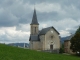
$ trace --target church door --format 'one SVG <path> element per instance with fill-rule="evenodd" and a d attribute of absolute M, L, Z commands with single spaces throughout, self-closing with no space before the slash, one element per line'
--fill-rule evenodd
<path fill-rule="evenodd" d="M 50 45 L 50 50 L 53 50 L 53 45 Z"/>

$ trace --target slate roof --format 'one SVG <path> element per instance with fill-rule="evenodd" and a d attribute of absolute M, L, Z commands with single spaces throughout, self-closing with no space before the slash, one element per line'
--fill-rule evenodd
<path fill-rule="evenodd" d="M 37 20 L 36 10 L 34 9 L 33 17 L 32 20 L 31 25 L 36 24 L 34 25 L 39 25 L 39 24 Z"/>
<path fill-rule="evenodd" d="M 59 35 L 59 33 L 53 26 L 51 27 L 45 28 L 40 31 L 39 34 L 40 35 L 45 35 L 52 27 Z"/>
<path fill-rule="evenodd" d="M 37 35 L 30 35 L 30 37 L 29 41 L 39 41 L 39 36 Z"/>
<path fill-rule="evenodd" d="M 41 30 L 38 34 L 38 35 L 30 35 L 30 37 L 29 41 L 40 41 L 40 40 L 39 36 L 42 35 L 44 35 L 52 28 L 59 34 L 59 33 L 54 27 L 47 27 L 49 28 L 45 28 Z"/>

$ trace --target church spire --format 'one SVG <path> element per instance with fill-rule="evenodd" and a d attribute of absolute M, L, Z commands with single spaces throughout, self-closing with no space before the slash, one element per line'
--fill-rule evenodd
<path fill-rule="evenodd" d="M 31 25 L 36 24 L 34 25 L 39 25 L 38 20 L 37 22 L 37 17 L 35 8 L 34 7 L 34 11 L 32 20 Z"/>

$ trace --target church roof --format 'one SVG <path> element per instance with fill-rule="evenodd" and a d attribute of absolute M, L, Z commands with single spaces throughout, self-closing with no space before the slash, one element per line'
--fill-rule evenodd
<path fill-rule="evenodd" d="M 33 17 L 32 20 L 31 25 L 36 24 L 34 25 L 39 25 L 39 24 L 37 20 L 36 10 L 34 9 Z"/>
<path fill-rule="evenodd" d="M 39 41 L 39 36 L 37 35 L 30 35 L 30 39 L 28 40 L 35 41 Z"/>
<path fill-rule="evenodd" d="M 52 27 L 59 35 L 59 33 L 53 26 L 51 27 L 45 28 L 40 31 L 39 34 L 40 35 L 45 35 Z"/>
<path fill-rule="evenodd" d="M 38 35 L 30 35 L 29 41 L 40 41 L 40 40 L 39 36 L 42 35 L 44 35 L 52 28 L 59 34 L 59 33 L 54 27 L 47 27 L 49 28 L 45 28 L 41 30 L 38 34 Z"/>

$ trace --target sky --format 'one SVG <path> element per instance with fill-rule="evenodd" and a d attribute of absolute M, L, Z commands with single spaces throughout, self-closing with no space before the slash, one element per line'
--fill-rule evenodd
<path fill-rule="evenodd" d="M 80 25 L 80 0 L 0 0 L 0 43 L 29 43 L 30 29 L 30 22 L 31 24 L 33 14 L 34 8 L 35 7 L 37 15 L 37 18 L 40 25 L 39 26 L 40 31 L 43 27 L 44 28 L 52 26 L 59 32 L 61 37 L 65 37 L 71 35 L 69 34 L 74 34 L 76 30 L 77 30 Z"/>

